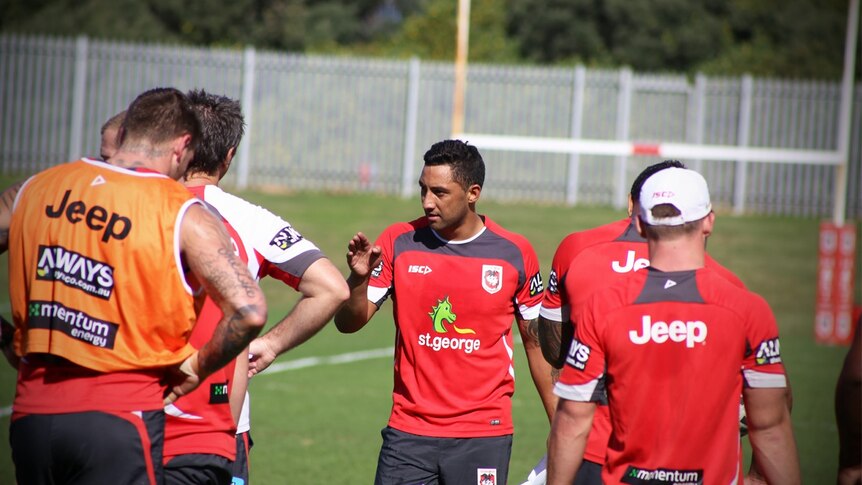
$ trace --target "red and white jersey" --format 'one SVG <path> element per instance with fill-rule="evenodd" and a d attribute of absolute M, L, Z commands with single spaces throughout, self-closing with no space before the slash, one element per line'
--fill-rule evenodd
<path fill-rule="evenodd" d="M 208 377 L 193 391 L 165 407 L 165 429 L 163 454 L 165 464 L 177 455 L 190 454 L 212 454 L 222 456 L 230 460 L 235 460 L 236 450 L 235 434 L 237 426 L 234 420 L 229 400 L 236 363 L 235 359 Z M 223 313 L 219 307 L 210 297 L 205 296 L 189 341 L 196 349 L 200 349 L 211 339 L 216 327 L 223 317 Z M 247 263 L 247 254 L 241 238 L 235 230 L 225 219 L 221 218 L 230 237 L 237 256 Z M 221 215 L 210 206 L 217 216 Z"/>
<path fill-rule="evenodd" d="M 238 255 L 248 266 L 250 272 L 258 279 L 264 276 L 274 277 L 297 289 L 305 270 L 324 255 L 314 244 L 306 239 L 287 222 L 269 211 L 226 192 L 214 185 L 192 187 L 188 189 L 222 219 L 230 235 Z M 229 390 L 233 372 L 232 368 L 221 377 L 212 377 L 191 394 L 197 398 L 189 400 L 187 395 L 173 405 L 165 410 L 169 416 L 167 427 L 174 427 L 175 431 L 166 433 L 167 437 L 185 436 L 187 440 L 174 439 L 174 448 L 166 438 L 165 456 L 188 453 L 210 453 L 226 455 L 215 451 L 230 448 L 231 460 L 235 451 L 235 441 L 231 435 L 229 446 L 221 437 L 226 425 L 225 410 L 235 433 L 249 431 L 250 425 L 248 393 L 244 401 L 239 422 L 234 424 L 226 395 L 221 392 Z M 201 345 L 206 342 L 223 314 L 217 306 L 207 297 L 198 319 L 198 327 L 206 322 L 199 335 Z M 179 428 L 179 422 L 185 423 L 183 429 Z M 192 334 L 192 344 L 196 336 Z"/>
<path fill-rule="evenodd" d="M 248 258 L 249 270 L 258 279 L 268 276 L 282 281 L 297 290 L 303 274 L 310 265 L 325 256 L 314 243 L 304 237 L 288 222 L 266 209 L 226 192 L 214 184 L 192 188 L 192 192 L 198 197 L 217 210 L 222 217 L 236 230 L 243 242 Z M 249 398 L 247 393 L 237 428 L 237 434 L 250 430 L 250 409 Z"/>
<path fill-rule="evenodd" d="M 397 329 L 394 362 L 393 406 L 389 425 L 404 432 L 433 437 L 479 437 L 512 434 L 511 399 L 514 389 L 512 326 L 515 317 L 528 320 L 538 317 L 543 288 L 536 253 L 526 238 L 505 230 L 484 216 L 485 227 L 476 236 L 464 241 L 446 241 L 430 228 L 425 217 L 406 223 L 398 223 L 387 228 L 375 243 L 382 248 L 381 264 L 372 272 L 367 297 L 379 307 L 390 294 L 393 299 L 395 324 Z"/>
<path fill-rule="evenodd" d="M 760 297 L 731 283 L 709 267 L 694 271 L 664 272 L 649 268 L 595 293 L 575 311 L 576 335 L 554 393 L 567 400 L 597 401 L 605 383 L 613 426 L 602 477 L 605 483 L 617 483 L 637 477 L 637 483 L 741 483 L 741 450 L 738 429 L 739 398 L 743 384 L 752 388 L 782 388 L 786 386 L 775 319 L 767 303 Z"/>
<path fill-rule="evenodd" d="M 597 290 L 613 285 L 624 276 L 649 266 L 647 241 L 638 234 L 630 219 L 626 218 L 603 226 L 570 234 L 559 245 L 554 256 L 541 309 L 541 316 L 551 321 L 572 324 L 571 314 Z M 611 422 L 606 400 L 602 400 L 596 410 L 585 453 L 585 459 L 600 464 L 604 462 L 608 439 L 611 432 Z M 737 286 L 744 288 L 744 284 L 731 272 L 707 255 L 705 265 L 713 269 Z"/>

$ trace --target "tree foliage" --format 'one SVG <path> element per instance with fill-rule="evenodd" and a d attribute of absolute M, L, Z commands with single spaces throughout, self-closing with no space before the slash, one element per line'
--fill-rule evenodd
<path fill-rule="evenodd" d="M 748 72 L 754 75 L 835 79 L 841 75 L 848 0 L 471 0 L 470 57 L 471 62 L 581 63 L 611 67 L 626 65 L 641 71 L 701 72 L 733 75 Z M 457 0 L 197 0 L 189 2 L 170 0 L 0 0 L 0 31 L 60 35 L 88 35 L 95 38 L 231 47 L 252 45 L 262 49 L 404 57 L 415 56 L 426 59 L 452 60 L 455 52 Z"/>

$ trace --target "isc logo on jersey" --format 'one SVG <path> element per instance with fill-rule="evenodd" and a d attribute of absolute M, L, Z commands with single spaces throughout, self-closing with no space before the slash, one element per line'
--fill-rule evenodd
<path fill-rule="evenodd" d="M 576 339 L 573 339 L 566 361 L 570 365 L 579 370 L 584 370 L 587 362 L 590 356 L 591 350 L 590 348 Z"/>
<path fill-rule="evenodd" d="M 759 344 L 755 357 L 756 365 L 764 365 L 780 363 L 782 362 L 780 354 L 780 345 L 778 337 L 766 340 Z"/>
<path fill-rule="evenodd" d="M 624 264 L 615 260 L 611 262 L 612 270 L 617 273 L 625 273 L 635 271 L 647 267 L 650 263 L 648 259 L 644 258 L 636 258 L 636 252 L 633 250 L 628 250 Z"/>
<path fill-rule="evenodd" d="M 705 344 L 706 337 L 708 332 L 706 324 L 702 321 L 688 321 L 674 320 L 669 323 L 662 321 L 652 322 L 650 315 L 642 315 L 642 329 L 639 335 L 636 330 L 629 331 L 629 337 L 632 342 L 638 345 L 642 345 L 651 341 L 658 344 L 662 344 L 668 341 L 679 343 L 685 342 L 687 348 L 693 348 L 695 343 L 700 343 Z"/>
<path fill-rule="evenodd" d="M 269 244 L 282 250 L 286 250 L 293 245 L 303 239 L 301 234 L 289 225 L 278 231 Z"/>
<path fill-rule="evenodd" d="M 416 273 L 424 275 L 428 274 L 432 272 L 432 270 L 429 266 L 425 265 L 408 265 L 408 273 Z"/>
<path fill-rule="evenodd" d="M 113 268 L 108 264 L 89 258 L 60 246 L 47 246 L 39 245 L 36 280 L 59 281 L 70 287 L 79 289 L 90 295 L 98 297 L 106 300 L 110 298 L 114 287 Z"/>

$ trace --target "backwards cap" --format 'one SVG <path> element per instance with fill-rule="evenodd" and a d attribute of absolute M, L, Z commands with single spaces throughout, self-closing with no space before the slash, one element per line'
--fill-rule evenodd
<path fill-rule="evenodd" d="M 652 175 L 644 182 L 639 199 L 640 215 L 643 221 L 650 225 L 659 226 L 674 226 L 699 220 L 709 214 L 712 210 L 708 187 L 704 178 L 698 173 L 690 169 L 674 168 L 668 168 Z M 671 217 L 657 218 L 652 215 L 652 209 L 661 204 L 671 204 L 679 211 L 681 215 Z"/>

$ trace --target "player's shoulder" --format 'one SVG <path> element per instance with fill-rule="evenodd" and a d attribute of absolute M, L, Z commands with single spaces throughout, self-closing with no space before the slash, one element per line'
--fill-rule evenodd
<path fill-rule="evenodd" d="M 724 307 L 736 313 L 771 311 L 768 302 L 762 296 L 727 278 L 726 274 L 711 267 L 706 267 L 697 271 L 697 285 L 703 299 L 707 303 Z"/>
<path fill-rule="evenodd" d="M 745 284 L 742 281 L 737 275 L 714 259 L 707 253 L 704 261 L 705 267 L 710 268 L 715 272 L 723 277 L 735 286 L 742 288 L 746 288 Z"/>
<path fill-rule="evenodd" d="M 203 200 L 217 208 L 220 212 L 235 215 L 253 217 L 265 216 L 270 217 L 281 218 L 264 207 L 252 203 L 234 194 L 230 193 L 215 185 L 206 185 L 202 191 L 202 196 Z"/>
<path fill-rule="evenodd" d="M 595 246 L 612 242 L 625 238 L 625 236 L 630 229 L 631 224 L 629 219 L 622 219 L 604 225 L 584 230 L 573 232 L 567 235 L 561 242 L 558 247 L 558 252 L 566 252 L 570 254 L 576 254 Z"/>
<path fill-rule="evenodd" d="M 422 229 L 428 226 L 428 220 L 425 216 L 409 221 L 401 221 L 392 223 L 385 228 L 381 234 L 381 237 L 386 237 L 392 239 L 394 239 L 404 234 L 414 232 Z"/>
<path fill-rule="evenodd" d="M 507 229 L 503 227 L 487 216 L 483 216 L 485 226 L 487 231 L 509 241 L 517 246 L 522 250 L 528 250 L 534 252 L 533 246 L 526 236 Z"/>
<path fill-rule="evenodd" d="M 615 279 L 612 283 L 597 289 L 590 294 L 581 308 L 598 316 L 607 316 L 617 311 L 635 304 L 638 296 L 643 289 L 647 276 L 647 270 L 642 270 L 627 275 L 622 278 Z"/>

